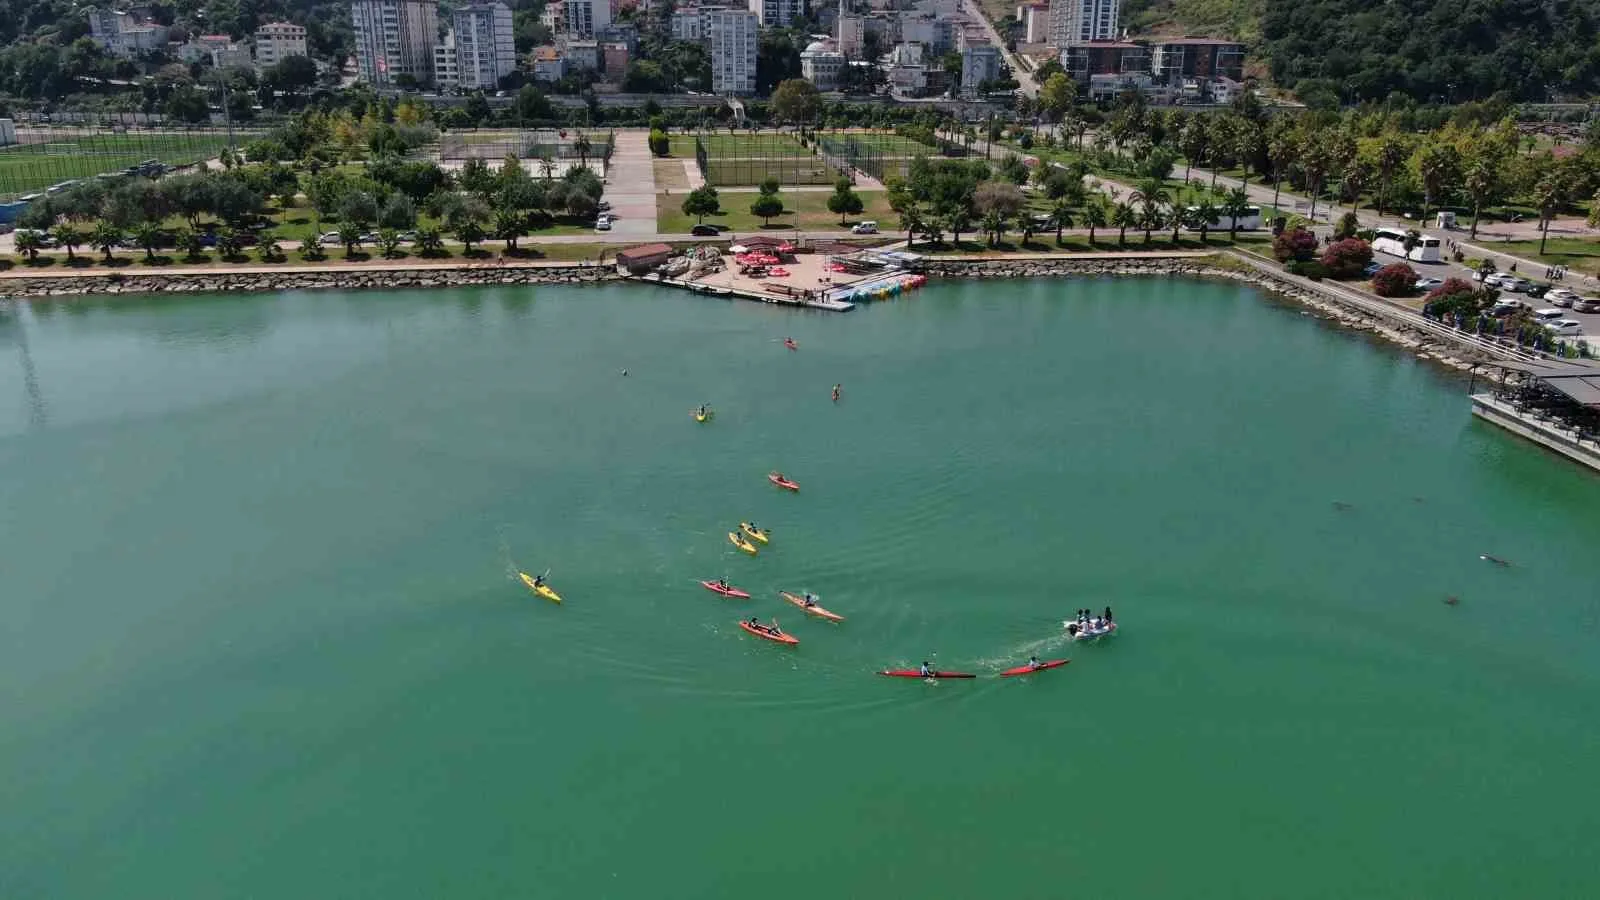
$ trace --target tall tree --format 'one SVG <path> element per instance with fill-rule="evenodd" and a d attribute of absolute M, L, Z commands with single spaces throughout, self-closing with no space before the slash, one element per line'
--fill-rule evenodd
<path fill-rule="evenodd" d="M 1497 192 L 1500 184 L 1499 167 L 1497 161 L 1488 153 L 1480 153 L 1469 165 L 1464 182 L 1464 186 L 1473 204 L 1473 217 L 1469 233 L 1469 239 L 1476 238 L 1483 205 Z"/>
<path fill-rule="evenodd" d="M 1379 178 L 1379 191 L 1377 199 L 1377 212 L 1380 217 L 1384 214 L 1385 203 L 1394 177 L 1405 158 L 1405 145 L 1396 134 L 1387 133 L 1381 137 L 1376 154 L 1377 171 Z"/>
<path fill-rule="evenodd" d="M 1413 166 L 1417 176 L 1424 188 L 1424 204 L 1422 209 L 1421 222 L 1426 223 L 1431 205 L 1436 202 L 1442 205 L 1448 192 L 1454 189 L 1461 177 L 1461 161 L 1459 152 L 1454 144 L 1437 137 L 1427 141 L 1417 152 L 1413 159 Z"/>

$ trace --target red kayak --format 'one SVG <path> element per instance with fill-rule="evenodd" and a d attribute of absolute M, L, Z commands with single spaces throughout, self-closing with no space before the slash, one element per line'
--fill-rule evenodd
<path fill-rule="evenodd" d="M 791 350 L 798 350 L 797 344 L 793 340 L 789 339 L 785 339 L 784 343 L 787 348 Z"/>
<path fill-rule="evenodd" d="M 1000 677 L 1007 677 L 1027 675 L 1037 672 L 1062 666 L 1071 661 L 1067 659 L 1057 659 L 1042 662 L 1039 666 L 1033 667 L 1026 664 L 1006 670 L 1000 673 Z"/>
<path fill-rule="evenodd" d="M 879 673 L 883 676 L 913 678 L 962 678 L 966 679 L 975 678 L 976 675 L 969 673 L 942 671 L 935 671 L 925 676 L 919 670 L 909 669 L 901 670 L 885 670 Z"/>
<path fill-rule="evenodd" d="M 788 490 L 797 492 L 800 489 L 798 484 L 785 478 L 777 473 L 770 473 L 768 477 L 770 482 L 780 487 Z"/>
<path fill-rule="evenodd" d="M 723 587 L 714 582 L 708 581 L 702 581 L 701 584 L 707 589 L 731 598 L 744 599 L 750 598 L 750 594 L 737 588 L 730 586 Z"/>
<path fill-rule="evenodd" d="M 739 626 L 748 633 L 772 641 L 789 645 L 798 645 L 799 639 L 781 631 L 773 632 L 763 627 L 753 626 L 747 621 L 740 620 Z"/>

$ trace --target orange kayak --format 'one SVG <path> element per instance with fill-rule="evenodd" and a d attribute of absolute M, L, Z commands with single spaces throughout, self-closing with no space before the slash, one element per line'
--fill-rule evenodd
<path fill-rule="evenodd" d="M 780 597 L 801 609 L 810 615 L 836 622 L 843 621 L 844 617 L 816 605 L 807 606 L 803 597 L 792 594 L 788 592 L 780 591 Z"/>
<path fill-rule="evenodd" d="M 789 645 L 798 645 L 799 640 L 781 630 L 774 633 L 767 630 L 763 627 L 752 626 L 748 621 L 741 620 L 738 625 L 748 633 L 772 641 Z"/>

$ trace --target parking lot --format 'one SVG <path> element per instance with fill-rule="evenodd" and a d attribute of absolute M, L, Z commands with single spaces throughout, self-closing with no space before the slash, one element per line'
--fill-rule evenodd
<path fill-rule="evenodd" d="M 1451 261 L 1428 263 L 1410 261 L 1412 268 L 1425 278 L 1474 280 L 1474 271 L 1465 266 Z M 1600 312 L 1582 312 L 1569 307 L 1561 309 L 1563 317 L 1580 323 L 1581 333 L 1577 335 L 1566 335 L 1567 338 L 1582 337 L 1600 344 Z M 1555 288 L 1565 288 L 1585 298 L 1600 301 L 1600 293 L 1575 277 L 1552 282 L 1539 278 L 1531 278 L 1527 275 L 1543 275 L 1541 271 L 1532 273 L 1522 272 L 1516 273 L 1533 285 L 1550 285 Z M 1533 309 L 1560 308 L 1549 302 L 1522 292 L 1500 289 L 1501 297 L 1518 299 L 1526 303 Z M 1374 262 L 1386 265 L 1400 260 L 1395 257 L 1380 253 L 1375 255 Z"/>

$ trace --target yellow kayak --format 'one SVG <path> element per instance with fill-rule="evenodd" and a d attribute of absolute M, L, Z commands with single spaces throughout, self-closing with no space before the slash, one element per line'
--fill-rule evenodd
<path fill-rule="evenodd" d="M 737 532 L 728 532 L 728 539 L 739 549 L 751 555 L 756 555 L 759 551 L 754 545 L 740 537 Z"/>
<path fill-rule="evenodd" d="M 700 423 L 705 423 L 714 417 L 714 411 L 709 410 L 703 414 L 697 411 L 692 413 L 694 420 Z"/>
<path fill-rule="evenodd" d="M 763 544 L 769 544 L 770 531 L 753 528 L 749 523 L 741 522 L 740 527 L 741 531 L 749 537 Z"/>
<path fill-rule="evenodd" d="M 523 582 L 536 594 L 557 604 L 561 604 L 563 599 L 552 589 L 547 585 L 541 583 L 537 583 L 533 577 L 525 573 L 518 573 Z"/>

